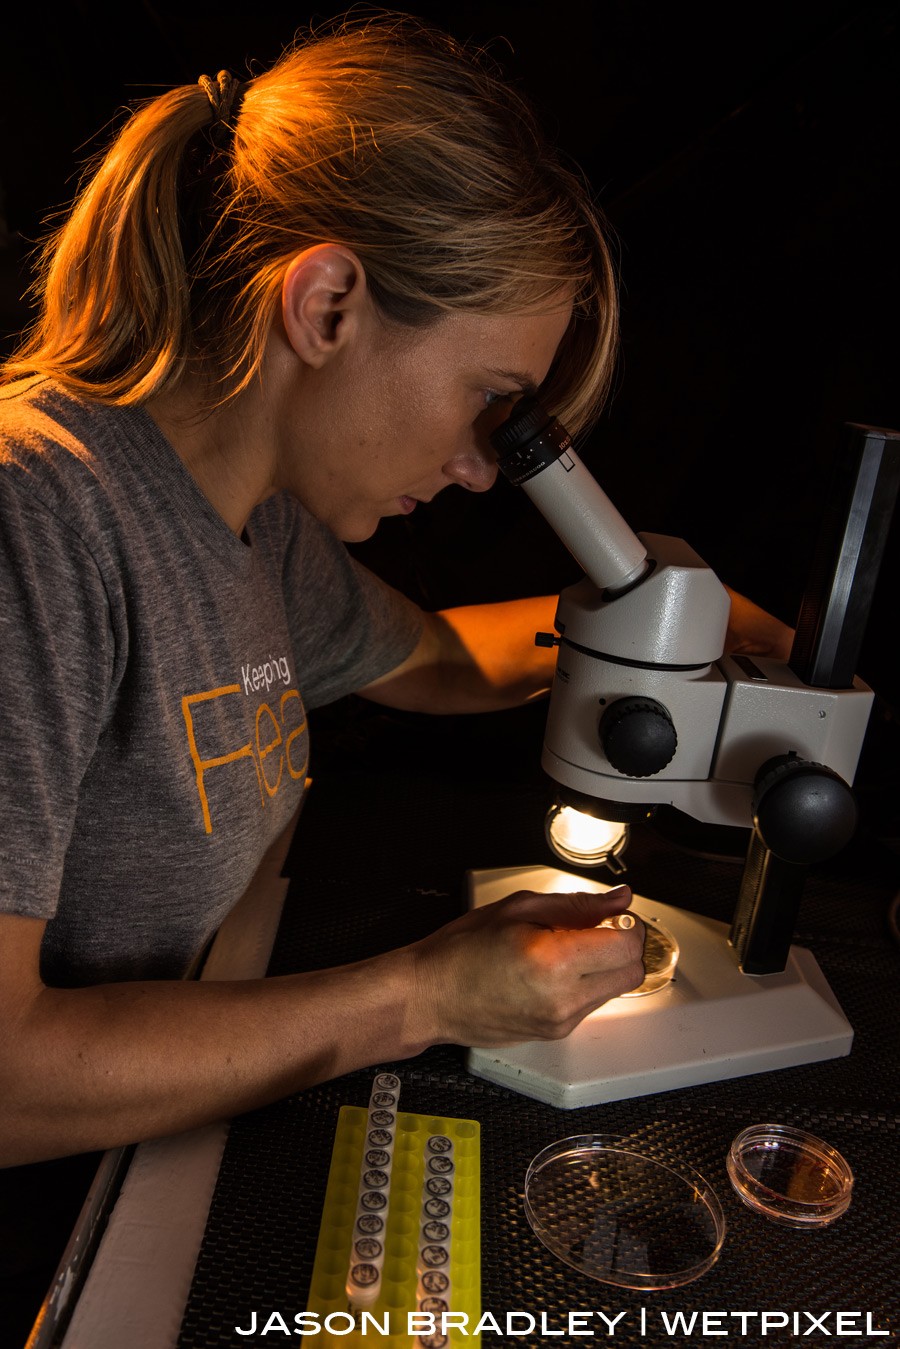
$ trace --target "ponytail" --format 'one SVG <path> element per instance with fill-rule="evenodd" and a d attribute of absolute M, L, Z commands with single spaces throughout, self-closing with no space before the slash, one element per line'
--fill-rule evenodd
<path fill-rule="evenodd" d="M 61 378 L 72 390 L 121 405 L 139 404 L 178 381 L 191 348 L 191 300 L 180 207 L 189 148 L 209 127 L 214 116 L 209 96 L 199 84 L 176 89 L 149 102 L 131 116 L 106 154 L 96 163 L 67 220 L 44 242 L 35 290 L 40 306 L 39 317 L 21 348 L 4 367 L 6 378 L 38 370 Z"/>

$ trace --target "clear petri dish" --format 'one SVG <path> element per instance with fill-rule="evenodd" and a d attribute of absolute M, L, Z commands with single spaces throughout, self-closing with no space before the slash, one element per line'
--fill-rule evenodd
<path fill-rule="evenodd" d="M 700 1277 L 717 1261 L 727 1228 L 717 1195 L 701 1175 L 639 1143 L 613 1135 L 595 1134 L 566 1138 L 545 1148 L 530 1164 L 525 1179 L 525 1211 L 534 1233 L 553 1254 L 581 1273 L 607 1284 L 638 1290 L 672 1289 Z"/>
<path fill-rule="evenodd" d="M 729 1150 L 726 1166 L 733 1188 L 744 1204 L 774 1221 L 800 1228 L 820 1227 L 831 1222 L 845 1212 L 850 1204 L 854 1177 L 848 1163 L 836 1149 L 814 1135 L 793 1127 L 774 1124 L 761 1124 L 746 1128 L 736 1136 Z"/>

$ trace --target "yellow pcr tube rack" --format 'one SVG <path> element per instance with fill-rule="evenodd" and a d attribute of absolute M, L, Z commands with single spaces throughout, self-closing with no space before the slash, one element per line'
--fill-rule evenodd
<path fill-rule="evenodd" d="M 481 1336 L 473 1334 L 481 1315 L 480 1218 L 480 1126 L 477 1121 L 396 1112 L 388 1205 L 381 1234 L 384 1248 L 378 1297 L 370 1306 L 353 1306 L 348 1298 L 348 1266 L 355 1243 L 361 1234 L 356 1232 L 360 1174 L 371 1128 L 370 1110 L 346 1105 L 340 1109 L 323 1207 L 307 1309 L 320 1328 L 316 1344 L 345 1346 L 349 1349 L 405 1349 L 422 1344 L 479 1346 Z M 428 1140 L 436 1135 L 451 1140 L 453 1163 L 452 1243 L 449 1269 L 451 1292 L 447 1338 L 440 1334 L 440 1320 L 434 1336 L 417 1332 L 418 1299 L 421 1295 L 419 1259 L 422 1203 Z M 464 1315 L 467 1335 L 452 1321 Z"/>

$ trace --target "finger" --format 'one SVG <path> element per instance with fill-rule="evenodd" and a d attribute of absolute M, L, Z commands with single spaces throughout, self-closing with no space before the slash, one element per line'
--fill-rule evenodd
<path fill-rule="evenodd" d="M 639 962 L 634 962 L 616 969 L 599 974 L 585 974 L 582 984 L 585 1008 L 584 1015 L 611 1000 L 639 987 L 645 976 L 643 965 Z"/>
<path fill-rule="evenodd" d="M 567 1014 L 556 1018 L 548 1016 L 534 1033 L 534 1038 L 549 1039 L 563 1039 L 592 1012 L 603 1005 L 639 987 L 644 978 L 644 969 L 640 961 L 636 961 L 608 971 L 585 974 L 579 981 L 576 1002 L 570 999 Z"/>
<path fill-rule="evenodd" d="M 520 892 L 506 899 L 507 909 L 518 919 L 551 928 L 564 930 L 593 928 L 606 919 L 627 910 L 633 895 L 628 885 L 621 885 L 602 893 L 586 892 L 558 893 Z"/>
<path fill-rule="evenodd" d="M 546 936 L 545 960 L 568 974 L 583 977 L 599 974 L 604 975 L 631 966 L 643 968 L 641 964 L 645 932 L 643 923 L 637 918 L 633 927 L 623 931 L 601 926 L 587 929 L 555 929 Z"/>

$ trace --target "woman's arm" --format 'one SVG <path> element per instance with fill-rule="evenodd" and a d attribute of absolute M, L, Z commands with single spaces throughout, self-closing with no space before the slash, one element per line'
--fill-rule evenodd
<path fill-rule="evenodd" d="M 557 658 L 556 648 L 534 646 L 536 632 L 553 632 L 557 596 L 550 595 L 448 609 L 427 615 L 422 637 L 412 654 L 399 667 L 359 691 L 373 701 L 405 710 L 448 714 L 497 710 L 517 706 L 549 693 Z M 793 630 L 740 594 L 726 587 L 732 603 L 725 650 L 788 659 L 793 639 Z"/>
<path fill-rule="evenodd" d="M 7 914 L 0 917 L 0 1165 L 13 1165 L 167 1135 L 261 1106 L 294 1091 L 362 1067 L 408 1057 L 442 1041 L 481 1047 L 565 1036 L 593 1007 L 638 985 L 642 978 L 642 924 L 624 932 L 594 927 L 605 916 L 625 909 L 631 897 L 626 887 L 602 894 L 538 895 L 525 892 L 470 912 L 421 941 L 372 959 L 328 970 L 242 982 L 152 981 L 64 989 L 44 986 L 38 973 L 43 921 Z"/>
<path fill-rule="evenodd" d="M 492 711 L 521 705 L 550 691 L 556 662 L 556 649 L 533 645 L 536 631 L 552 632 L 557 599 L 555 595 L 452 608 L 426 615 L 422 636 L 410 656 L 397 668 L 358 691 L 377 703 L 406 710 L 446 714 Z"/>

